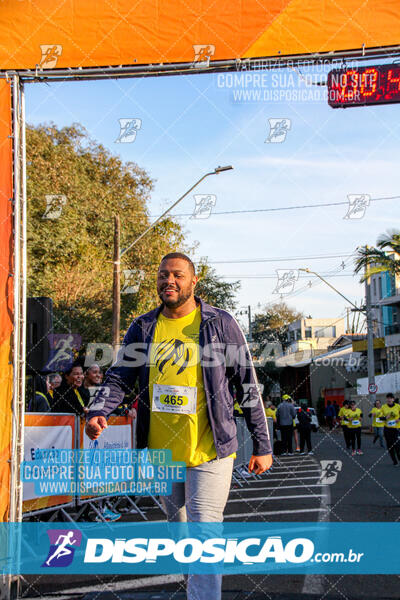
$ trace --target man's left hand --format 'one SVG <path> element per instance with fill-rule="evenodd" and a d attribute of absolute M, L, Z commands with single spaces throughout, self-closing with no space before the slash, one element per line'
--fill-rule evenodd
<path fill-rule="evenodd" d="M 262 473 L 269 469 L 272 465 L 273 460 L 271 455 L 266 455 L 258 456 L 252 455 L 249 464 L 248 468 L 249 472 L 253 472 L 257 475 Z"/>

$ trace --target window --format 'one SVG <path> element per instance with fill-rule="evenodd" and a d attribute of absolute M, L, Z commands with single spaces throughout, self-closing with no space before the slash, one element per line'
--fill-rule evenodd
<path fill-rule="evenodd" d="M 312 327 L 305 327 L 305 338 L 312 338 Z"/>
<path fill-rule="evenodd" d="M 326 327 L 319 329 L 315 331 L 315 337 L 319 338 L 320 337 L 336 337 L 336 327 L 334 326 L 326 326 Z"/>

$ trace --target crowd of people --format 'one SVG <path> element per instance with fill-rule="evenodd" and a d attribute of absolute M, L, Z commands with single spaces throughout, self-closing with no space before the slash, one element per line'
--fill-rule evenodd
<path fill-rule="evenodd" d="M 400 406 L 399 402 L 391 392 L 386 395 L 386 401 L 383 405 L 380 400 L 376 400 L 368 416 L 372 419 L 372 427 L 374 435 L 373 445 L 379 440 L 380 447 L 384 448 L 383 440 L 385 439 L 387 450 L 395 467 L 400 466 Z M 363 415 L 360 408 L 357 408 L 354 400 L 350 401 L 345 401 L 338 414 L 339 422 L 342 428 L 346 448 L 352 455 L 359 454 L 363 454 L 361 447 L 361 437 L 362 419 Z"/>
<path fill-rule="evenodd" d="M 273 419 L 274 427 L 274 453 L 278 455 L 293 455 L 293 444 L 297 454 L 304 454 L 306 447 L 308 454 L 313 454 L 311 440 L 312 427 L 311 422 L 311 415 L 307 404 L 303 403 L 297 408 L 293 400 L 289 395 L 283 395 L 281 401 L 277 407 L 269 400 L 265 405 L 265 415 Z M 373 436 L 372 444 L 379 442 L 380 447 L 386 448 L 395 467 L 400 466 L 400 402 L 389 392 L 386 396 L 386 403 L 382 404 L 380 400 L 376 400 L 373 407 L 367 415 L 371 420 Z M 362 425 L 363 413 L 354 400 L 345 400 L 341 406 L 328 400 L 324 410 L 324 416 L 326 428 L 331 431 L 338 427 L 342 429 L 346 450 L 353 456 L 363 454 L 362 446 Z"/>
<path fill-rule="evenodd" d="M 40 375 L 35 378 L 35 388 L 28 405 L 29 412 L 71 413 L 80 416 L 85 416 L 88 412 L 90 401 L 96 390 L 102 384 L 104 376 L 103 372 L 99 365 L 95 363 L 84 369 L 80 362 L 74 362 L 61 373 L 57 372 L 44 375 Z M 114 412 L 114 414 L 133 414 L 131 410 L 133 403 L 124 401 Z"/>
<path fill-rule="evenodd" d="M 271 401 L 267 401 L 265 405 L 265 415 L 273 419 L 274 450 L 274 454 L 279 455 L 293 455 L 293 440 L 295 447 L 295 452 L 301 455 L 305 454 L 305 448 L 307 448 L 307 453 L 313 455 L 311 439 L 312 425 L 312 416 L 306 403 L 301 403 L 300 407 L 296 408 L 294 400 L 288 395 L 284 393 L 277 409 Z"/>
<path fill-rule="evenodd" d="M 58 372 L 35 376 L 35 389 L 28 404 L 28 411 L 40 413 L 67 413 L 85 417 L 89 410 L 90 401 L 98 387 L 102 385 L 104 374 L 98 364 L 93 364 L 84 369 L 80 362 L 73 362 L 62 374 Z M 112 510 L 110 502 L 112 498 L 99 500 L 97 504 L 97 514 L 92 511 L 88 505 L 81 518 L 85 520 L 106 521 L 111 522 L 121 519 L 121 513 Z M 135 417 L 136 413 L 135 402 L 128 399 L 113 411 L 115 415 L 128 415 Z"/>

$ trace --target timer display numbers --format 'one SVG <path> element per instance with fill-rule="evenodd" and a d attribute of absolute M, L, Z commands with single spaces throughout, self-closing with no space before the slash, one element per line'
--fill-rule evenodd
<path fill-rule="evenodd" d="M 356 68 L 335 69 L 329 72 L 327 81 L 328 93 L 328 104 L 333 108 L 342 108 L 356 106 L 386 104 L 400 102 L 400 65 L 393 64 Z"/>

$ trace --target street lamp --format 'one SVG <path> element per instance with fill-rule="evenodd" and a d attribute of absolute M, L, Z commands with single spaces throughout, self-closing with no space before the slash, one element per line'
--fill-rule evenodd
<path fill-rule="evenodd" d="M 204 175 L 180 197 L 159 217 L 127 247 L 120 251 L 119 243 L 120 231 L 119 215 L 115 215 L 114 220 L 114 247 L 113 270 L 113 291 L 112 314 L 112 341 L 114 352 L 118 346 L 120 334 L 120 259 L 130 250 L 170 212 L 173 208 L 207 177 L 211 175 L 218 175 L 219 173 L 233 169 L 232 165 L 226 166 L 217 166 L 214 170 Z"/>
<path fill-rule="evenodd" d="M 331 284 L 316 272 L 312 271 L 307 268 L 299 268 L 300 271 L 315 275 L 338 294 L 353 306 L 356 311 L 361 312 L 365 312 L 367 325 L 367 351 L 368 373 L 368 392 L 369 400 L 372 406 L 375 401 L 376 395 L 375 372 L 373 335 L 373 331 L 371 299 L 371 295 L 369 277 L 365 279 L 366 306 L 364 310 L 358 307 Z"/>

